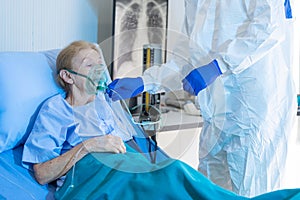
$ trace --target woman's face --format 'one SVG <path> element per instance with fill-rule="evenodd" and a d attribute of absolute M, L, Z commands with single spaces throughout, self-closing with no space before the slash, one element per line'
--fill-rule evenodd
<path fill-rule="evenodd" d="M 89 94 L 95 94 L 95 89 L 96 89 L 94 84 L 97 84 L 99 77 L 96 76 L 94 70 L 95 72 L 95 66 L 100 65 L 98 64 L 103 64 L 103 61 L 100 55 L 96 50 L 92 49 L 86 49 L 79 51 L 79 52 L 72 60 L 72 64 L 73 68 L 72 70 L 78 73 L 89 77 L 91 80 L 88 79 L 84 77 L 76 75 L 74 77 L 74 82 L 77 87 L 80 91 L 84 91 Z"/>

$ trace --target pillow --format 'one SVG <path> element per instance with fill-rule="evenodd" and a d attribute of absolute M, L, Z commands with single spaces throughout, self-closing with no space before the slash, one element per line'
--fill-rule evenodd
<path fill-rule="evenodd" d="M 55 49 L 51 50 L 43 51 L 41 53 L 45 55 L 47 59 L 47 61 L 54 74 L 56 74 L 56 60 L 58 55 L 61 50 L 62 49 Z"/>
<path fill-rule="evenodd" d="M 60 87 L 56 83 L 53 77 L 53 70 L 49 65 L 47 58 L 44 53 L 32 52 L 0 52 L 0 128 L 0 153 L 6 150 L 12 149 L 22 143 L 24 143 L 31 129 L 37 113 L 37 109 L 42 102 L 47 98 L 61 91 Z"/>

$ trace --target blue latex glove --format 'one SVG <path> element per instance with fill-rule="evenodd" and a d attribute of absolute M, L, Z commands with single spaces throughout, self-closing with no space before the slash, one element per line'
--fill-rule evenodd
<path fill-rule="evenodd" d="M 183 85 L 183 89 L 193 95 L 198 95 L 199 92 L 204 89 L 213 82 L 214 82 L 217 77 L 223 73 L 221 71 L 216 60 L 215 60 L 210 63 L 206 65 L 197 68 L 191 71 L 182 81 Z"/>
<path fill-rule="evenodd" d="M 126 78 L 116 79 L 108 85 L 108 87 L 106 91 L 108 94 L 112 99 L 114 101 L 122 99 L 127 99 L 131 97 L 137 96 L 138 94 L 142 93 L 144 89 L 144 85 L 143 81 L 141 77 L 136 77 L 138 78 Z"/>
<path fill-rule="evenodd" d="M 292 14 L 291 3 L 290 5 L 290 0 L 285 0 L 284 4 L 285 10 L 285 15 L 287 19 L 289 19 L 293 18 Z"/>

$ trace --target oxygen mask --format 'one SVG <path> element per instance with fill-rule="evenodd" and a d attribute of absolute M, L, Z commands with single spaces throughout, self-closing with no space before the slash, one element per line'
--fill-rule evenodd
<path fill-rule="evenodd" d="M 89 94 L 97 94 L 98 91 L 105 92 L 106 88 L 107 90 L 107 85 L 106 83 L 108 79 L 106 71 L 106 65 L 102 64 L 100 64 L 93 66 L 89 71 L 88 76 L 77 72 L 70 69 L 64 69 L 71 73 L 82 77 L 86 78 L 85 87 L 86 92 Z"/>
<path fill-rule="evenodd" d="M 108 79 L 106 71 L 107 68 L 106 65 L 102 64 L 98 64 L 98 65 L 93 66 L 90 70 L 87 76 L 88 77 L 85 86 L 86 90 L 88 94 L 94 94 L 100 91 L 101 92 L 105 92 L 107 88 L 107 83 L 106 83 Z"/>

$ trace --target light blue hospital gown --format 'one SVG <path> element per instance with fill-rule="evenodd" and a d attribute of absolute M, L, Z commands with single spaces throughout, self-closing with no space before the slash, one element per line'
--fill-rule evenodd
<path fill-rule="evenodd" d="M 64 153 L 85 140 L 92 137 L 110 134 L 121 137 L 125 141 L 130 140 L 132 137 L 131 133 L 122 127 L 120 129 L 119 125 L 123 123 L 120 118 L 114 113 L 109 104 L 105 99 L 104 94 L 99 93 L 94 101 L 83 106 L 73 107 L 59 94 L 50 98 L 44 102 L 39 112 L 32 130 L 24 146 L 22 162 L 23 160 L 23 166 L 30 168 L 32 163 L 41 163 L 52 159 Z"/>

